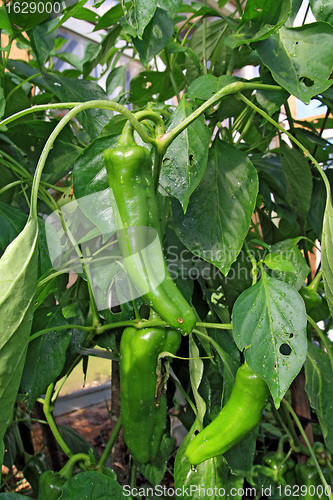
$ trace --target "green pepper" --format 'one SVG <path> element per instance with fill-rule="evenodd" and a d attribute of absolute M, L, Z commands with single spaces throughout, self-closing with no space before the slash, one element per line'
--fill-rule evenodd
<path fill-rule="evenodd" d="M 284 451 L 284 442 L 289 439 L 289 435 L 284 435 L 279 441 L 278 447 L 275 452 L 271 452 L 264 456 L 263 461 L 263 465 L 264 465 L 273 470 L 277 472 L 275 473 L 280 477 L 285 475 L 287 471 L 295 469 L 295 462 L 290 457 L 286 458 Z"/>
<path fill-rule="evenodd" d="M 40 479 L 39 485 L 39 489 L 38 500 L 56 500 L 60 497 L 62 493 L 62 489 L 67 480 L 58 473 L 50 470 L 43 473 Z"/>
<path fill-rule="evenodd" d="M 49 470 L 45 472 L 41 475 L 39 483 L 39 487 L 38 500 L 56 500 L 60 497 L 62 493 L 62 489 L 65 483 L 72 477 L 76 463 L 83 460 L 87 465 L 90 465 L 90 458 L 87 454 L 79 453 L 70 457 L 70 458 L 63 468 L 58 472 L 56 472 Z"/>
<path fill-rule="evenodd" d="M 162 251 L 159 218 L 153 179 L 152 164 L 150 152 L 145 148 L 136 144 L 133 137 L 133 128 L 127 123 L 116 146 L 112 149 L 107 149 L 104 153 L 104 159 L 108 177 L 117 235 L 127 272 L 135 288 L 149 306 L 157 312 L 159 316 L 171 326 L 185 333 L 191 332 L 196 322 L 196 316 L 170 276 Z M 156 239 L 157 245 L 153 243 L 152 233 Z"/>
<path fill-rule="evenodd" d="M 168 359 L 163 364 L 158 356 L 163 352 L 176 353 L 180 345 L 180 332 L 166 328 L 147 328 L 139 330 L 130 326 L 123 331 L 120 343 L 120 376 L 121 388 L 120 392 L 122 423 L 125 442 L 134 459 L 139 463 L 144 464 L 153 461 L 158 451 L 166 423 L 167 410 L 166 389 L 166 381 L 168 373 Z"/>
<path fill-rule="evenodd" d="M 322 298 L 317 292 L 318 287 L 321 280 L 321 272 L 319 272 L 308 286 L 302 288 L 299 292 L 303 298 L 308 314 L 312 310 L 320 305 L 322 301 Z"/>
<path fill-rule="evenodd" d="M 43 453 L 39 453 L 29 458 L 23 470 L 23 474 L 31 486 L 34 492 L 38 494 L 39 488 L 39 482 L 41 477 L 43 473 L 47 471 L 48 467 L 47 466 L 46 457 Z"/>
<path fill-rule="evenodd" d="M 206 460 L 214 457 L 223 454 L 243 439 L 259 422 L 261 418 L 263 409 L 266 403 L 268 392 L 268 388 L 265 382 L 249 368 L 245 362 L 237 371 L 234 385 L 229 399 L 217 417 L 205 428 L 195 436 L 188 446 L 185 454 L 187 458 L 192 465 L 197 465 Z"/>

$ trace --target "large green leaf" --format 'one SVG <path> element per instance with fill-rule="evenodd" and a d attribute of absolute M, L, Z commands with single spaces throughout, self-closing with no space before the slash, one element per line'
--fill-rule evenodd
<path fill-rule="evenodd" d="M 332 200 L 331 196 L 328 196 L 327 199 L 323 222 L 322 239 L 321 243 L 322 247 L 321 250 L 322 266 L 324 283 L 326 299 L 331 313 L 333 316 L 333 211 Z"/>
<path fill-rule="evenodd" d="M 46 86 L 50 89 L 59 100 L 65 102 L 82 102 L 99 99 L 107 99 L 107 94 L 97 83 L 87 80 L 82 80 L 70 78 L 60 74 L 53 74 L 49 72 L 43 75 Z M 87 134 L 93 139 L 98 136 L 101 130 L 109 121 L 112 115 L 112 111 L 101 109 L 91 109 L 80 112 L 77 116 L 77 119 L 80 123 Z"/>
<path fill-rule="evenodd" d="M 207 162 L 209 144 L 211 136 L 203 118 L 201 117 L 192 124 L 187 127 L 172 143 L 168 148 L 164 157 L 161 170 L 160 183 L 168 193 L 178 199 L 183 206 L 184 212 L 187 209 L 190 197 L 193 192 L 199 184 L 204 174 Z M 171 119 L 168 129 L 172 129 L 188 116 L 193 110 L 191 104 L 183 97 Z"/>
<path fill-rule="evenodd" d="M 179 204 L 174 203 L 174 222 L 180 238 L 187 248 L 194 254 L 213 264 L 226 274 L 237 257 L 242 247 L 244 239 L 248 231 L 258 192 L 258 180 L 256 171 L 249 159 L 245 154 L 232 146 L 220 140 L 216 139 L 210 150 L 206 172 L 199 186 L 192 196 L 185 216 Z"/>
<path fill-rule="evenodd" d="M 32 323 L 32 310 L 37 281 L 38 255 L 37 244 L 38 228 L 37 219 L 31 218 L 23 230 L 7 248 L 0 261 L 0 316 L 1 320 L 0 329 L 0 403 L 1 407 L 0 418 L 0 442 L 11 420 L 13 409 L 25 361 L 26 351 Z"/>
<path fill-rule="evenodd" d="M 313 13 L 317 21 L 325 21 L 331 24 L 332 26 L 333 22 L 333 5 L 332 0 L 309 0 L 310 5 Z"/>
<path fill-rule="evenodd" d="M 195 435 L 195 432 L 201 428 L 199 422 L 196 420 L 180 447 L 176 457 L 174 469 L 175 491 L 177 499 L 190 498 L 194 500 L 205 498 L 205 500 L 214 500 L 217 498 L 224 500 L 231 497 L 230 492 L 231 488 L 234 488 L 232 498 L 236 500 L 241 500 L 241 495 L 237 495 L 237 490 L 243 486 L 243 477 L 232 475 L 222 455 L 216 457 L 205 461 L 193 468 L 186 458 L 185 453 L 188 445 Z M 202 494 L 205 490 L 205 495 Z"/>
<path fill-rule="evenodd" d="M 331 452 L 333 452 L 333 429 L 332 425 L 333 417 L 333 373 L 331 364 L 326 353 L 309 342 L 308 356 L 305 364 L 306 386 L 305 386 L 310 402 L 311 406 L 316 412 L 325 441 Z"/>
<path fill-rule="evenodd" d="M 123 7 L 125 11 L 125 18 L 130 28 L 130 34 L 142 38 L 143 33 L 145 28 L 149 22 L 152 18 L 156 10 L 157 6 L 157 0 L 131 0 L 129 9 L 124 8 L 129 5 L 123 1 Z M 125 24 L 124 26 L 125 30 L 127 28 Z"/>
<path fill-rule="evenodd" d="M 142 39 L 134 38 L 133 41 L 134 46 L 138 52 L 142 63 L 145 65 L 164 49 L 172 36 L 174 28 L 173 20 L 171 19 L 166 11 L 158 7 L 157 6 L 154 16 L 146 27 L 143 34 Z"/>
<path fill-rule="evenodd" d="M 282 256 L 290 262 L 294 268 L 292 272 L 284 271 L 282 272 L 274 271 L 274 277 L 291 285 L 298 291 L 303 286 L 310 269 L 305 260 L 304 256 L 298 246 L 299 238 L 289 238 L 291 239 L 284 240 L 271 246 L 271 251 Z"/>
<path fill-rule="evenodd" d="M 125 491 L 119 483 L 113 479 L 96 471 L 90 471 L 81 473 L 71 478 L 65 483 L 61 496 L 61 500 L 82 500 L 122 500 L 126 498 L 131 499 L 131 495 L 127 492 L 130 491 L 129 485 Z"/>
<path fill-rule="evenodd" d="M 305 360 L 307 350 L 306 327 L 307 322 L 305 306 L 301 297 L 291 285 L 268 276 L 264 271 L 259 282 L 241 294 L 235 303 L 232 314 L 234 340 L 240 350 L 245 349 L 245 358 L 251 368 L 266 381 L 274 398 L 275 406 L 279 407 L 282 398 L 293 380 L 299 372 Z"/>
<path fill-rule="evenodd" d="M 311 98 L 329 88 L 332 83 L 330 79 L 333 62 L 333 51 L 328 49 L 333 46 L 333 27 L 326 23 L 318 22 L 295 28 L 288 28 L 282 27 L 279 32 L 272 35 L 267 40 L 253 43 L 262 61 L 271 71 L 276 82 L 306 104 L 310 102 Z"/>
<path fill-rule="evenodd" d="M 291 4 L 290 0 L 248 0 L 245 6 L 244 12 L 239 27 L 236 32 L 225 40 L 225 43 L 231 47 L 235 48 L 245 43 L 249 43 L 265 39 L 280 28 L 284 24 L 288 17 L 291 10 Z"/>
<path fill-rule="evenodd" d="M 281 141 L 281 163 L 286 185 L 286 197 L 289 204 L 296 212 L 299 217 L 303 220 L 307 218 L 311 202 L 312 186 L 312 175 L 309 163 L 308 162 L 303 153 L 293 148 L 289 148 L 285 143 Z"/>
<path fill-rule="evenodd" d="M 113 224 L 112 210 L 107 175 L 103 158 L 103 152 L 108 148 L 112 147 L 118 141 L 118 135 L 114 135 L 99 138 L 94 141 L 80 154 L 75 163 L 73 171 L 73 187 L 75 196 L 83 213 L 101 230 L 102 234 L 108 234 Z M 79 199 L 94 194 L 94 196 L 89 198 L 89 203 L 81 203 Z"/>
<path fill-rule="evenodd" d="M 36 56 L 40 69 L 43 70 L 46 62 L 54 48 L 55 42 L 57 35 L 57 31 L 51 29 L 58 22 L 54 20 L 50 22 L 45 22 L 33 28 L 29 31 L 29 36 L 32 49 Z"/>
<path fill-rule="evenodd" d="M 26 360 L 21 381 L 21 388 L 23 392 L 28 394 L 29 398 L 28 403 L 28 411 L 32 410 L 36 400 L 40 395 L 44 394 L 49 384 L 55 380 L 61 372 L 65 363 L 66 357 L 66 351 L 71 338 L 70 332 L 66 331 L 55 332 L 51 327 L 67 324 L 58 308 L 54 308 L 44 308 L 38 309 L 34 316 L 34 320 L 32 328 L 32 333 L 49 327 L 49 332 L 35 339 L 29 343 Z"/>
<path fill-rule="evenodd" d="M 24 152 L 28 160 L 31 173 L 33 173 L 46 141 L 58 122 L 54 120 L 47 122 L 40 120 L 33 120 L 29 119 L 23 123 L 15 125 L 10 128 L 6 134 L 13 142 L 17 146 Z M 43 172 L 42 179 L 47 182 L 54 183 L 58 182 L 71 168 L 76 158 L 82 149 L 75 144 L 76 138 L 72 132 L 70 126 L 66 126 L 59 134 L 48 157 L 47 163 Z"/>

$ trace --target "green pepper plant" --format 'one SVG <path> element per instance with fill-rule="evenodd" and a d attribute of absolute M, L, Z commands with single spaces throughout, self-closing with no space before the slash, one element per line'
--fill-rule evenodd
<path fill-rule="evenodd" d="M 333 451 L 333 360 L 332 339 L 333 285 L 332 126 L 333 6 L 326 0 L 206 1 L 156 0 L 105 1 L 41 2 L 13 0 L 0 5 L 0 456 L 3 469 L 0 498 L 19 498 L 16 470 L 28 481 L 27 497 L 40 499 L 121 498 L 261 499 L 306 498 L 333 499 L 332 455 Z M 91 354 L 112 358 L 111 434 L 101 455 L 84 437 L 74 440 L 57 423 L 53 409 L 65 383 L 82 360 L 85 373 Z M 100 43 L 88 42 L 82 57 L 66 51 L 67 21 L 89 23 Z M 47 438 L 43 450 L 32 442 L 34 425 L 40 424 Z M 12 55 L 17 48 L 24 52 L 22 60 Z M 180 428 L 183 439 L 175 440 Z"/>

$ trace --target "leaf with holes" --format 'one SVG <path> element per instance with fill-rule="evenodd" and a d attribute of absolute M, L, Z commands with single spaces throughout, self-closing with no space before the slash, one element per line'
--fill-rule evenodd
<path fill-rule="evenodd" d="M 161 170 L 160 183 L 168 193 L 178 199 L 182 205 L 185 213 L 188 206 L 190 196 L 199 184 L 204 174 L 206 168 L 211 135 L 208 128 L 205 123 L 203 115 L 185 129 L 172 143 L 168 148 L 164 157 Z M 172 129 L 187 117 L 193 110 L 191 104 L 183 97 L 171 119 L 168 130 Z"/>
<path fill-rule="evenodd" d="M 210 150 L 207 168 L 202 181 L 192 196 L 185 216 L 178 203 L 174 203 L 173 212 L 176 230 L 182 242 L 192 253 L 213 264 L 225 274 L 230 270 L 231 265 L 237 258 L 249 229 L 252 214 L 255 206 L 258 190 L 258 180 L 256 170 L 246 155 L 236 148 L 222 141 L 217 138 Z"/>
<path fill-rule="evenodd" d="M 322 245 L 321 258 L 322 256 L 322 266 L 324 283 L 326 299 L 331 313 L 333 316 L 333 209 L 331 197 L 330 195 L 327 200 L 324 216 L 323 224 L 322 239 L 321 243 Z"/>
<path fill-rule="evenodd" d="M 333 41 L 333 27 L 326 23 L 318 22 L 295 28 L 288 28 L 282 27 L 279 32 L 272 35 L 266 40 L 254 43 L 253 46 L 257 51 L 263 63 L 271 70 L 273 78 L 283 87 L 306 104 L 310 102 L 311 98 L 329 88 L 333 82 L 330 78 L 333 62 L 333 50 L 323 50 L 323 47 L 332 47 Z"/>
<path fill-rule="evenodd" d="M 260 281 L 255 285 L 243 292 L 236 301 L 233 310 L 232 315 L 234 338 L 237 347 L 241 350 L 245 349 L 245 358 L 251 368 L 266 381 L 270 389 L 276 407 L 278 408 L 283 397 L 293 380 L 299 372 L 306 358 L 307 347 L 306 328 L 307 323 L 305 306 L 301 297 L 293 287 L 284 282 L 275 279 L 269 276 L 263 271 Z"/>

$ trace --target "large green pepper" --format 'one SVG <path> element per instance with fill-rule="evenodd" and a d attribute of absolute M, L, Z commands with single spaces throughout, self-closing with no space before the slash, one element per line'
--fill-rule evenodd
<path fill-rule="evenodd" d="M 152 164 L 150 152 L 145 148 L 136 144 L 133 137 L 133 130 L 130 125 L 125 125 L 124 130 L 116 146 L 112 149 L 107 149 L 104 153 L 104 159 L 108 176 L 109 185 L 112 190 L 111 197 L 118 239 L 127 272 L 138 293 L 171 327 L 176 328 L 185 333 L 191 332 L 196 322 L 195 314 L 173 281 L 168 270 L 162 251 L 159 218 L 153 179 Z"/>
<path fill-rule="evenodd" d="M 135 460 L 143 464 L 153 461 L 158 451 L 166 423 L 167 405 L 165 391 L 167 367 L 162 363 L 158 363 L 160 353 L 165 352 L 176 353 L 180 345 L 180 333 L 174 330 L 166 328 L 147 328 L 140 330 L 130 327 L 123 331 L 120 344 L 120 375 L 121 389 L 120 393 L 122 422 L 125 442 Z"/>
<path fill-rule="evenodd" d="M 192 465 L 197 465 L 206 460 L 219 455 L 223 454 L 244 438 L 259 422 L 261 418 L 263 409 L 265 405 L 268 393 L 268 388 L 265 382 L 249 368 L 247 364 L 243 364 L 237 371 L 234 385 L 230 396 L 226 404 L 216 418 L 205 428 L 195 436 L 188 446 L 185 454 L 187 458 Z"/>
<path fill-rule="evenodd" d="M 87 454 L 79 453 L 70 457 L 70 458 L 63 468 L 59 472 L 55 472 L 51 470 L 48 470 L 42 474 L 39 481 L 39 485 L 38 500 L 56 500 L 60 497 L 62 493 L 62 489 L 65 483 L 72 477 L 76 463 L 79 461 L 84 461 L 86 465 L 90 465 L 90 458 Z"/>

